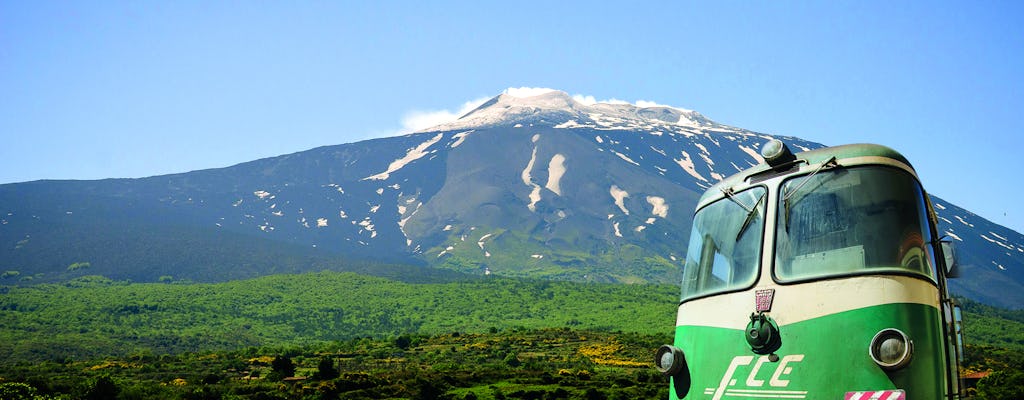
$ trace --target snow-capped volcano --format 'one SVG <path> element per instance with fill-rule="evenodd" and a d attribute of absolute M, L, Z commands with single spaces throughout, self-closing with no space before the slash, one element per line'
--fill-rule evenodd
<path fill-rule="evenodd" d="M 563 123 L 567 127 L 591 127 L 597 129 L 641 129 L 654 126 L 661 126 L 669 129 L 673 126 L 701 127 L 716 125 L 697 112 L 680 108 L 655 104 L 651 102 L 639 102 L 635 104 L 619 101 L 598 102 L 584 96 L 571 96 L 565 92 L 551 89 L 516 90 L 509 89 L 465 114 L 455 121 L 430 128 L 428 130 L 470 129 L 499 126 L 506 124 L 517 124 L 543 122 L 557 125 Z"/>
<path fill-rule="evenodd" d="M 780 138 L 796 152 L 824 146 L 793 137 L 769 135 L 717 123 L 693 111 L 646 102 L 600 101 L 555 90 L 509 89 L 445 124 L 406 135 L 324 147 L 224 168 L 139 179 L 88 181 L 44 181 L 0 185 L 0 269 L 9 285 L 14 275 L 31 282 L 54 282 L 91 274 L 138 281 L 155 281 L 163 276 L 200 281 L 246 278 L 263 274 L 317 270 L 351 263 L 336 258 L 410 263 L 469 273 L 586 281 L 679 283 L 695 203 L 705 189 L 729 175 L 762 162 L 758 150 L 770 138 Z M 952 286 L 968 297 L 1019 309 L 1024 302 L 1024 235 L 991 223 L 938 198 L 934 198 L 942 233 L 958 241 L 966 275 Z M 67 267 L 88 264 L 88 269 Z"/>

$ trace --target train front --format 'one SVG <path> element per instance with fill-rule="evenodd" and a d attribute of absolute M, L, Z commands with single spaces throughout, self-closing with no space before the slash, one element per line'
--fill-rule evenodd
<path fill-rule="evenodd" d="M 765 147 L 766 163 L 730 177 L 708 190 L 698 205 L 687 252 L 674 344 L 661 347 L 655 357 L 659 369 L 671 379 L 670 398 L 873 399 L 940 399 L 950 392 L 949 375 L 955 376 L 955 363 L 949 360 L 941 313 L 943 277 L 935 257 L 940 251 L 926 197 L 908 161 L 891 149 L 873 145 L 840 146 L 792 155 L 780 142 Z"/>

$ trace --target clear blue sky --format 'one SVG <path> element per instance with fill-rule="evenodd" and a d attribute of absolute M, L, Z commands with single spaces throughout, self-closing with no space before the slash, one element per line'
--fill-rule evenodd
<path fill-rule="evenodd" d="M 591 2 L 430 2 L 38 1 L 0 0 L 0 183 L 47 179 L 88 179 L 149 176 L 225 166 L 312 148 L 398 134 L 410 113 L 457 109 L 467 101 L 496 95 L 509 86 L 550 87 L 599 99 L 646 100 L 696 110 L 719 122 L 772 134 L 792 135 L 827 144 L 873 141 L 899 149 L 914 163 L 929 191 L 998 223 L 1024 232 L 1024 190 L 1017 175 L 1024 167 L 1024 31 L 1024 2 L 881 2 L 871 1 L 807 2 Z"/>

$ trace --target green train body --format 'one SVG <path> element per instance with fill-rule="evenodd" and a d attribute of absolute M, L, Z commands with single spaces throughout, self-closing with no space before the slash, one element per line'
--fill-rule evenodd
<path fill-rule="evenodd" d="M 698 203 L 688 249 L 673 345 L 661 346 L 655 359 L 659 369 L 670 378 L 671 399 L 954 399 L 961 395 L 958 367 L 962 346 L 958 310 L 947 292 L 946 279 L 956 275 L 951 245 L 939 235 L 934 210 L 910 163 L 900 153 L 883 146 L 863 144 L 832 147 L 792 154 L 780 141 L 771 141 L 761 150 L 766 162 L 729 177 L 707 190 Z"/>

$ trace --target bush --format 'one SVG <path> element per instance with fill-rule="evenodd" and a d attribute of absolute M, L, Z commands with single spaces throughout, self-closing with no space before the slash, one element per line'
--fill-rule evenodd
<path fill-rule="evenodd" d="M 1017 370 L 1003 370 L 994 372 L 978 382 L 976 395 L 979 400 L 997 400 L 1024 399 L 1024 372 Z"/>
<path fill-rule="evenodd" d="M 321 380 L 329 380 L 337 378 L 339 375 L 339 371 L 335 368 L 333 359 L 329 357 L 324 357 L 319 360 L 318 366 L 318 370 L 316 374 L 315 378 Z"/>
<path fill-rule="evenodd" d="M 272 372 L 268 375 L 267 379 L 276 381 L 285 379 L 283 378 L 294 376 L 296 369 L 295 365 L 290 358 L 282 356 L 276 356 L 271 363 Z"/>
<path fill-rule="evenodd" d="M 12 382 L 13 383 L 0 383 L 0 399 L 11 400 L 32 400 L 37 398 L 37 390 L 29 384 Z"/>
<path fill-rule="evenodd" d="M 82 398 L 89 400 L 103 400 L 116 399 L 120 391 L 119 387 L 115 383 L 109 376 L 104 375 L 96 378 L 86 390 Z"/>

